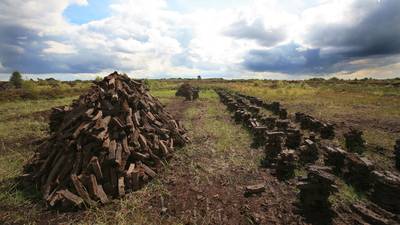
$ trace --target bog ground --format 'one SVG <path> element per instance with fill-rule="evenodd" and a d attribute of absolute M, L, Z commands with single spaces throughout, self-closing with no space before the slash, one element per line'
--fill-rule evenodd
<path fill-rule="evenodd" d="M 66 87 L 66 91 L 45 100 L 39 89 L 36 99 L 25 97 L 14 99 L 9 98 L 19 93 L 2 93 L 0 105 L 0 223 L 5 224 L 318 224 L 322 223 L 343 224 L 357 220 L 376 225 L 378 220 L 362 218 L 354 205 L 372 202 L 367 192 L 354 187 L 352 183 L 338 179 L 336 184 L 338 191 L 330 196 L 329 200 L 338 215 L 330 221 L 319 221 L 306 214 L 298 204 L 299 184 L 301 178 L 307 175 L 306 165 L 296 167 L 294 177 L 283 181 L 278 179 L 274 170 L 262 164 L 265 154 L 263 146 L 255 147 L 253 141 L 254 136 L 241 122 L 237 122 L 231 117 L 234 113 L 227 109 L 214 89 L 222 88 L 233 93 L 239 93 L 256 97 L 269 102 L 278 101 L 292 114 L 299 112 L 307 113 L 320 120 L 335 124 L 336 137 L 328 143 L 346 149 L 343 136 L 351 126 L 363 130 L 367 149 L 360 155 L 368 157 L 379 171 L 390 171 L 396 175 L 394 149 L 395 141 L 400 138 L 400 93 L 398 80 L 384 81 L 310 81 L 304 82 L 193 80 L 188 81 L 193 85 L 200 87 L 200 99 L 191 102 L 175 96 L 175 92 L 183 80 L 166 80 L 162 81 L 147 81 L 151 94 L 159 98 L 166 108 L 174 117 L 182 122 L 192 140 L 190 144 L 176 150 L 173 157 L 158 176 L 143 188 L 101 207 L 71 212 L 61 212 L 47 209 L 38 192 L 21 187 L 16 178 L 21 175 L 24 163 L 31 157 L 36 146 L 35 141 L 47 136 L 49 131 L 48 124 L 51 107 L 69 104 L 87 89 L 88 84 L 80 84 L 72 92 Z M 265 183 L 265 192 L 246 196 L 246 186 Z M 399 214 L 391 212 L 382 212 L 373 208 L 373 212 L 386 219 L 388 224 L 399 219 Z M 264 109 L 266 115 L 272 114 Z"/>

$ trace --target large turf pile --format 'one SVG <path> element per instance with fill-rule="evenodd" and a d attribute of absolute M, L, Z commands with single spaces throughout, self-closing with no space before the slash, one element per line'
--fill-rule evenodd
<path fill-rule="evenodd" d="M 123 196 L 126 192 L 138 189 L 145 183 L 156 175 L 157 170 L 162 166 L 163 160 L 169 157 L 175 146 L 181 146 L 188 142 L 184 128 L 166 112 L 160 102 L 149 94 L 141 81 L 132 80 L 128 77 L 114 72 L 95 85 L 69 107 L 55 109 L 50 121 L 52 133 L 48 140 L 41 144 L 34 156 L 27 164 L 24 169 L 26 178 L 34 183 L 50 206 L 70 207 L 75 206 L 95 205 L 100 202 L 105 203 L 112 198 Z"/>

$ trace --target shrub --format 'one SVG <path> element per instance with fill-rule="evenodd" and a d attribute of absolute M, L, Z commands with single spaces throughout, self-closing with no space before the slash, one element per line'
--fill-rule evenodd
<path fill-rule="evenodd" d="M 13 72 L 10 78 L 10 83 L 14 85 L 17 88 L 21 88 L 22 86 L 23 80 L 21 75 L 18 71 L 14 71 L 16 72 Z"/>
<path fill-rule="evenodd" d="M 34 81 L 27 80 L 29 81 L 23 81 L 21 86 L 23 91 L 23 95 L 21 97 L 25 99 L 38 99 L 39 97 L 39 91 L 37 86 Z"/>

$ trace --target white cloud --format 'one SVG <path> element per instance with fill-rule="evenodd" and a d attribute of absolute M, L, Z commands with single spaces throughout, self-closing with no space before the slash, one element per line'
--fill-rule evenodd
<path fill-rule="evenodd" d="M 325 52 L 332 53 L 344 52 L 369 51 L 368 48 L 379 48 L 385 51 L 385 46 L 377 46 L 384 42 L 395 42 L 400 36 L 400 28 L 398 25 L 400 21 L 398 15 L 400 8 L 400 2 L 396 0 L 386 0 L 382 1 L 372 0 L 333 0 L 329 1 L 325 1 L 317 6 L 306 9 L 301 15 L 301 20 L 298 26 L 299 31 L 296 36 L 299 43 L 309 47 L 318 48 Z"/>
<path fill-rule="evenodd" d="M 114 0 L 110 7 L 111 11 L 107 18 L 96 20 L 81 25 L 69 24 L 63 16 L 63 12 L 70 4 L 89 5 L 87 0 L 40 1 L 36 0 L 2 0 L 0 4 L 0 27 L 19 26 L 33 31 L 35 38 L 16 30 L 12 43 L 4 42 L 1 48 L 13 53 L 21 55 L 33 51 L 32 55 L 44 53 L 41 57 L 37 57 L 43 64 L 48 63 L 51 70 L 60 71 L 94 72 L 118 70 L 144 76 L 180 74 L 191 76 L 201 73 L 214 74 L 226 74 L 255 76 L 253 72 L 248 72 L 242 65 L 249 53 L 254 50 L 276 52 L 283 46 L 293 43 L 299 44 L 298 50 L 305 51 L 310 48 L 320 48 L 325 52 L 331 53 L 347 51 L 353 46 L 333 46 L 327 43 L 335 39 L 335 35 L 327 32 L 321 37 L 317 34 L 318 42 L 309 37 L 320 27 L 331 26 L 350 27 L 363 20 L 376 5 L 375 0 L 314 0 L 300 1 L 278 0 L 256 0 L 231 6 L 210 8 L 203 7 L 186 11 L 179 11 L 169 8 L 168 0 Z M 276 54 L 271 56 L 274 60 L 279 61 L 288 56 L 286 52 L 280 52 L 281 56 Z M 9 65 L 8 60 L 2 60 L 4 65 Z M 257 76 L 264 76 L 264 73 L 257 73 Z M 299 63 L 306 63 L 305 59 Z M 4 39 L 9 40 L 7 35 Z"/>
<path fill-rule="evenodd" d="M 362 68 L 358 70 L 354 71 L 341 71 L 337 73 L 331 74 L 330 77 L 335 77 L 333 76 L 343 79 L 355 79 L 370 78 L 387 79 L 399 77 L 400 65 L 400 63 L 395 63 L 391 64 L 378 67 L 372 67 Z"/>
<path fill-rule="evenodd" d="M 72 0 L 71 3 L 74 3 L 78 5 L 83 5 L 84 6 L 88 5 L 88 1 L 86 0 Z"/>
<path fill-rule="evenodd" d="M 53 41 L 47 41 L 45 42 L 48 46 L 49 47 L 45 49 L 44 48 L 43 53 L 50 54 L 75 54 L 77 53 L 77 49 L 73 46 L 68 44 L 64 44 L 59 42 Z"/>

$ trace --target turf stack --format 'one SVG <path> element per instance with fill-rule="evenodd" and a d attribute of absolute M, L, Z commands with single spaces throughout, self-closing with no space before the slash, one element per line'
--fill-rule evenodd
<path fill-rule="evenodd" d="M 57 110 L 63 112 L 62 118 L 55 116 L 55 121 L 50 122 L 54 131 L 47 141 L 40 145 L 34 156 L 27 164 L 24 169 L 26 177 L 37 185 L 48 205 L 62 207 L 95 205 L 99 202 L 106 203 L 112 198 L 121 197 L 127 192 L 138 189 L 149 180 L 154 177 L 166 158 L 172 153 L 174 146 L 181 146 L 188 142 L 184 128 L 167 113 L 159 101 L 151 96 L 140 81 L 131 80 L 128 76 L 114 72 L 99 82 L 72 104 L 68 110 Z"/>
<path fill-rule="evenodd" d="M 189 83 L 183 83 L 178 89 L 175 95 L 177 96 L 186 97 L 184 98 L 188 101 L 192 101 L 195 100 L 199 98 L 199 89 L 191 86 Z"/>

